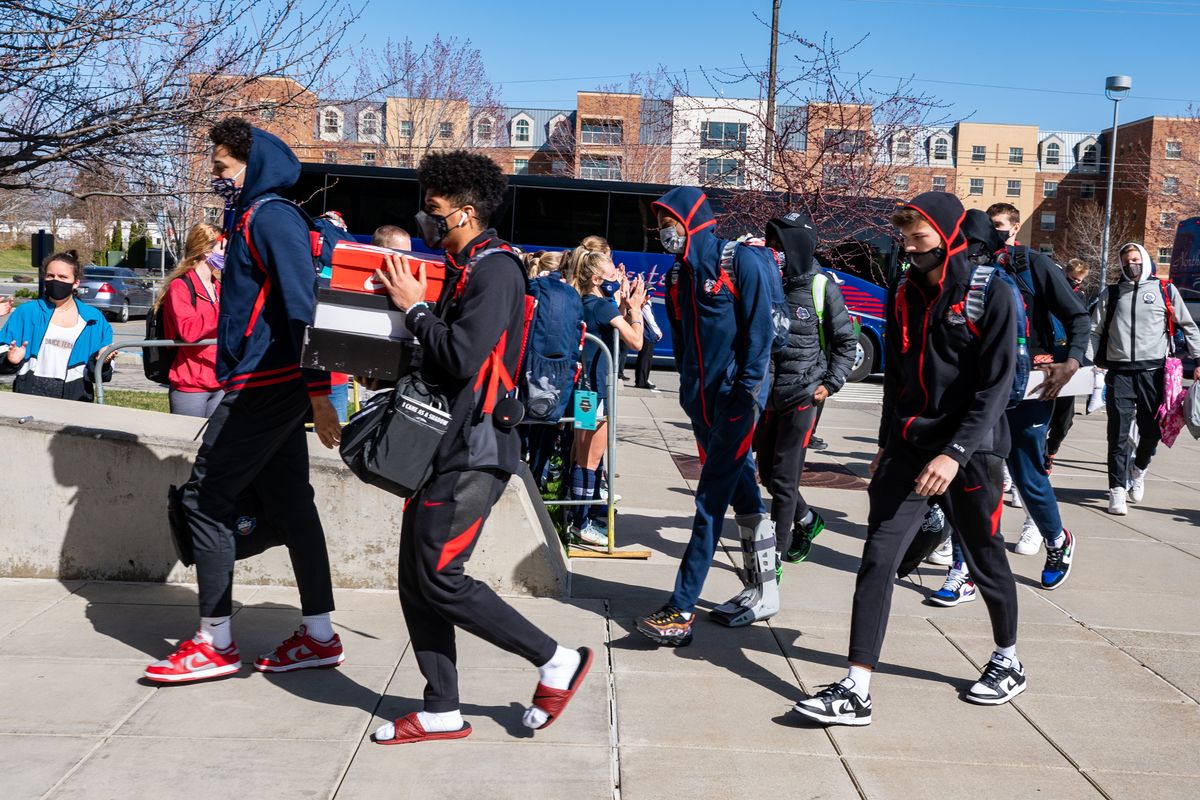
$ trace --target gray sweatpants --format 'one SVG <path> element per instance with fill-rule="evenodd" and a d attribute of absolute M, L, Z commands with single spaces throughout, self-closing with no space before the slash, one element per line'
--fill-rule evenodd
<path fill-rule="evenodd" d="M 170 413 L 180 415 L 208 418 L 212 415 L 224 396 L 224 390 L 218 390 L 210 392 L 203 391 L 193 392 L 170 389 L 169 394 Z"/>

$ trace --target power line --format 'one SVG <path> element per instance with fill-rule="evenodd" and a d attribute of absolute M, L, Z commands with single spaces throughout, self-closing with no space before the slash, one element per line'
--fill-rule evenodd
<path fill-rule="evenodd" d="M 1079 8 L 997 4 L 969 2 L 952 2 L 948 0 L 847 0 L 851 2 L 911 6 L 944 7 L 1013 11 L 1046 12 L 1078 14 L 1087 13 L 1113 15 L 1157 16 L 1178 17 L 1200 17 L 1200 12 L 1170 11 L 1159 11 L 1153 10 L 1137 11 L 1122 9 Z"/>

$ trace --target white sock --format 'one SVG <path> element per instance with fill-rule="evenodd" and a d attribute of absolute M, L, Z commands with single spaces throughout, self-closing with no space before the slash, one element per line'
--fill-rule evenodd
<path fill-rule="evenodd" d="M 1065 532 L 1061 529 L 1057 536 L 1046 540 L 1047 546 L 1052 549 L 1057 549 L 1063 547 L 1065 543 Z"/>
<path fill-rule="evenodd" d="M 232 633 L 229 615 L 220 617 L 201 617 L 200 633 L 204 635 L 211 643 L 214 648 L 222 651 L 228 649 L 232 644 Z"/>
<path fill-rule="evenodd" d="M 869 696 L 869 689 L 872 672 L 871 670 L 856 666 L 851 666 L 847 677 L 843 679 L 841 683 L 851 689 L 855 695 L 864 700 Z"/>
<path fill-rule="evenodd" d="M 1020 663 L 1016 656 L 1016 647 L 1015 644 L 1011 646 L 1002 648 L 997 647 L 995 651 L 995 655 L 999 655 L 1010 660 L 1014 666 L 1019 666 Z"/>
<path fill-rule="evenodd" d="M 418 722 L 427 733 L 447 732 L 461 730 L 464 724 L 460 710 L 437 713 L 421 711 L 417 713 Z M 386 741 L 394 738 L 395 734 L 394 722 L 382 724 L 374 733 L 374 739 L 381 741 Z"/>
<path fill-rule="evenodd" d="M 802 518 L 800 524 L 806 527 L 810 525 L 813 521 L 814 517 L 814 513 L 811 508 L 810 508 Z"/>
<path fill-rule="evenodd" d="M 333 639 L 334 633 L 331 622 L 331 618 L 329 613 L 325 613 L 314 615 L 307 615 L 302 617 L 302 621 L 309 635 L 320 642 L 327 642 Z"/>
<path fill-rule="evenodd" d="M 559 645 L 551 659 L 539 668 L 539 681 L 550 688 L 564 690 L 568 688 L 581 662 L 581 654 L 577 651 L 568 649 Z M 529 706 L 523 716 L 523 724 L 527 727 L 534 729 L 540 728 L 550 717 L 545 711 L 535 706 Z"/>

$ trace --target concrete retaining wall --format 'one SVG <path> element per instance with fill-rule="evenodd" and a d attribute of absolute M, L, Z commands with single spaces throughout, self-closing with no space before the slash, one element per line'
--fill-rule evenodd
<path fill-rule="evenodd" d="M 82 578 L 143 581 L 194 581 L 194 575 L 176 560 L 166 524 L 166 487 L 186 481 L 203 420 L 158 413 L 0 393 L 0 453 L 3 457 L 3 500 L 0 504 L 0 577 Z M 335 451 L 328 451 L 310 434 L 311 477 L 327 540 L 336 588 L 395 588 L 402 500 L 360 482 L 342 464 Z M 569 593 L 569 570 L 563 550 L 539 499 L 531 498 L 526 479 L 515 475 L 488 521 L 468 567 L 470 574 L 504 594 L 561 596 Z M 235 579 L 242 583 L 295 585 L 285 547 L 238 563 Z"/>

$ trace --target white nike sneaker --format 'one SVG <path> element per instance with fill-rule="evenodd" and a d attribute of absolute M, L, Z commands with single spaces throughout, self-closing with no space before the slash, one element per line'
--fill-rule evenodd
<path fill-rule="evenodd" d="M 1131 470 L 1127 496 L 1128 501 L 1138 503 L 1142 502 L 1144 495 L 1146 471 L 1133 467 Z"/>
<path fill-rule="evenodd" d="M 1118 487 L 1110 489 L 1109 496 L 1108 513 L 1115 515 L 1127 515 L 1126 489 Z"/>
<path fill-rule="evenodd" d="M 1036 555 L 1041 548 L 1043 541 L 1043 537 L 1035 522 L 1030 517 L 1026 517 L 1020 537 L 1015 547 L 1015 552 L 1021 555 Z"/>

